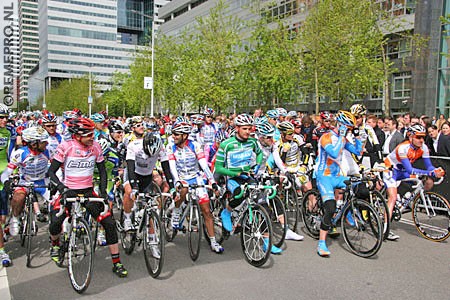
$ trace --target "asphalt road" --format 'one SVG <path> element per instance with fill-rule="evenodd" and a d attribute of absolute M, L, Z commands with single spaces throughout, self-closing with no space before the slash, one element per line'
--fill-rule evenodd
<path fill-rule="evenodd" d="M 130 256 L 122 254 L 122 261 L 129 271 L 129 277 L 124 279 L 116 277 L 111 271 L 112 264 L 106 248 L 102 248 L 96 252 L 93 278 L 88 289 L 83 295 L 79 295 L 71 289 L 66 269 L 58 268 L 49 258 L 49 246 L 46 228 L 40 228 L 38 237 L 33 240 L 34 244 L 32 267 L 27 269 L 25 259 L 25 249 L 21 247 L 16 237 L 5 245 L 14 261 L 14 265 L 7 269 L 8 278 L 12 299 L 171 299 L 354 299 L 450 299 L 450 252 L 449 241 L 436 243 L 420 238 L 414 227 L 403 223 L 394 223 L 394 230 L 402 237 L 396 242 L 385 242 L 377 255 L 369 259 L 359 258 L 348 251 L 342 237 L 328 242 L 332 257 L 320 258 L 315 251 L 317 242 L 308 236 L 301 242 L 287 241 L 284 246 L 285 250 L 282 255 L 272 256 L 266 265 L 261 268 L 255 268 L 245 261 L 238 236 L 233 236 L 222 244 L 226 250 L 221 256 L 211 252 L 204 240 L 199 259 L 195 262 L 191 261 L 188 252 L 186 236 L 180 235 L 175 238 L 174 242 L 166 244 L 166 260 L 159 279 L 153 279 L 147 273 L 141 248 Z"/>

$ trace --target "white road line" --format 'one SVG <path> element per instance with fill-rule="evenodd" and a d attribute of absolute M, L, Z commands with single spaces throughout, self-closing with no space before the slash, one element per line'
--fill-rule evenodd
<path fill-rule="evenodd" d="M 5 267 L 0 266 L 0 291 L 1 299 L 4 300 L 11 300 L 11 297 L 9 287 L 7 274 L 6 269 Z"/>

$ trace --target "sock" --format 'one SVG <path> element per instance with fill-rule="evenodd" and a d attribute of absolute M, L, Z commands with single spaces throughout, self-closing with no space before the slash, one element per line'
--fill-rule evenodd
<path fill-rule="evenodd" d="M 120 259 L 120 254 L 118 253 L 114 254 L 111 254 L 112 262 L 114 265 L 121 262 Z"/>
<path fill-rule="evenodd" d="M 130 219 L 131 217 L 131 213 L 128 213 L 124 212 L 124 215 L 126 219 Z"/>
<path fill-rule="evenodd" d="M 156 241 L 156 235 L 154 234 L 149 234 L 149 237 L 150 241 Z"/>
<path fill-rule="evenodd" d="M 5 251 L 3 246 L 1 249 L 0 247 L 0 253 L 4 253 Z"/>
<path fill-rule="evenodd" d="M 216 243 L 216 241 L 215 237 L 209 237 L 211 244 Z"/>

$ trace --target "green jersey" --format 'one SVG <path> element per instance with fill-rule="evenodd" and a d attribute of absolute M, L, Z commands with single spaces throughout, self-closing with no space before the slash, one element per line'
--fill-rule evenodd
<path fill-rule="evenodd" d="M 10 140 L 11 136 L 11 132 L 5 127 L 6 128 L 0 128 L 0 171 L 4 171 L 7 166 L 8 162 L 8 155 Z"/>
<path fill-rule="evenodd" d="M 249 172 L 254 162 L 259 165 L 260 165 L 263 159 L 263 154 L 255 138 L 249 138 L 245 141 L 240 141 L 235 137 L 231 137 L 221 143 L 216 155 L 215 168 L 215 172 L 221 175 L 224 175 L 232 177 L 238 176 L 242 172 Z"/>

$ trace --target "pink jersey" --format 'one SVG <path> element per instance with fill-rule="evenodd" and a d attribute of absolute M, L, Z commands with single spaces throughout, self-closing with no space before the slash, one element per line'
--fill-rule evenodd
<path fill-rule="evenodd" d="M 53 159 L 64 164 L 64 184 L 70 189 L 83 189 L 93 187 L 93 176 L 95 164 L 104 161 L 104 159 L 100 145 L 95 140 L 93 146 L 85 146 L 77 141 L 75 140 L 69 140 L 61 143 L 57 148 Z"/>

